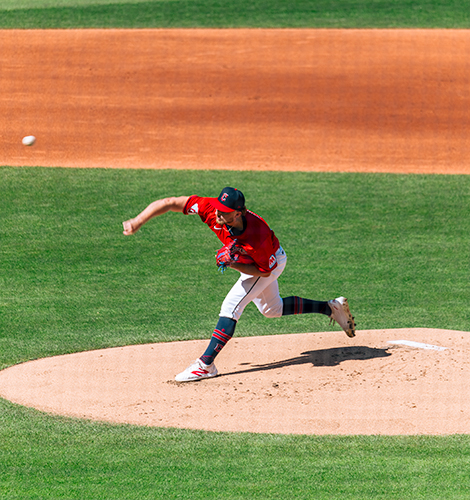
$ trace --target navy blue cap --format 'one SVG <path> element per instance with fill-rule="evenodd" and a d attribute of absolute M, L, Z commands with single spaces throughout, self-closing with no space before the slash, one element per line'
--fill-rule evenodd
<path fill-rule="evenodd" d="M 235 188 L 229 187 L 225 187 L 220 194 L 218 198 L 213 198 L 213 204 L 219 211 L 224 212 L 230 212 L 236 210 L 241 211 L 245 206 L 245 199 L 243 193 Z"/>

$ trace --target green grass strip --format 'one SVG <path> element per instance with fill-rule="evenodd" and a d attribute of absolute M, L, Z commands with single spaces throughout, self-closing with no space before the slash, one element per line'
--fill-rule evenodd
<path fill-rule="evenodd" d="M 91 1 L 79 0 L 72 1 L 60 0 L 53 1 L 45 0 L 1 0 L 0 5 L 0 28 L 244 28 L 463 28 L 470 28 L 470 0 L 464 0 L 295 0 L 167 0 L 115 2 L 111 3 L 106 0 Z"/>
<path fill-rule="evenodd" d="M 0 227 L 0 276 L 2 320 L 0 324 L 0 367 L 39 357 L 111 346 L 209 337 L 224 297 L 238 276 L 235 271 L 218 274 L 213 256 L 221 243 L 197 217 L 171 213 L 151 221 L 132 237 L 122 236 L 122 221 L 134 216 L 152 201 L 165 196 L 188 194 L 217 195 L 225 185 L 235 185 L 246 193 L 248 207 L 265 218 L 277 234 L 288 255 L 288 265 L 279 282 L 282 296 L 296 295 L 323 300 L 342 295 L 347 296 L 360 329 L 423 327 L 468 330 L 468 269 L 470 242 L 470 222 L 464 209 L 470 190 L 470 176 L 387 175 L 327 173 L 170 171 L 156 171 L 2 167 L 0 171 L 2 223 Z M 309 315 L 268 320 L 250 304 L 236 329 L 239 336 L 333 330 L 323 316 Z"/>
<path fill-rule="evenodd" d="M 470 437 L 458 435 L 447 437 L 312 436 L 212 433 L 171 429 L 118 426 L 46 416 L 38 412 L 22 408 L 0 400 L 0 495 L 3 500 L 96 499 L 117 500 L 169 499 L 214 500 L 276 499 L 287 498 L 325 500 L 394 500 L 434 500 L 467 499 L 470 494 Z"/>

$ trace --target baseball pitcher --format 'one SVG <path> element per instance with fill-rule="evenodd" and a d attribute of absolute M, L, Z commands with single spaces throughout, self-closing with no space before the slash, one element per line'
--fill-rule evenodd
<path fill-rule="evenodd" d="M 234 335 L 236 325 L 247 305 L 252 301 L 264 316 L 272 318 L 295 314 L 316 313 L 323 314 L 337 322 L 349 337 L 355 337 L 355 323 L 350 311 L 346 297 L 341 297 L 327 301 L 316 301 L 295 296 L 280 298 L 278 280 L 286 265 L 287 257 L 273 231 L 261 217 L 246 209 L 244 196 L 241 191 L 231 187 L 225 187 L 217 198 L 201 197 L 196 195 L 165 198 L 153 202 L 136 217 L 123 223 L 124 235 L 131 235 L 138 231 L 140 227 L 154 217 L 159 216 L 169 211 L 180 212 L 186 215 L 195 214 L 214 232 L 223 245 L 216 255 L 216 263 L 221 273 L 230 268 L 240 272 L 240 277 L 224 299 L 220 311 L 219 318 L 206 351 L 185 370 L 176 376 L 175 380 L 179 382 L 188 382 L 216 376 L 218 372 L 214 363 L 215 357 Z"/>

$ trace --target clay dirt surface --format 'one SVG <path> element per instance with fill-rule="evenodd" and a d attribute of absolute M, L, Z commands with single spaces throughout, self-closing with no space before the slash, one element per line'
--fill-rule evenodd
<path fill-rule="evenodd" d="M 196 168 L 201 169 L 341 171 L 415 173 L 470 173 L 470 30 L 240 30 L 100 30 L 0 31 L 0 100 L 3 117 L 0 121 L 0 165 L 145 168 Z M 37 136 L 35 147 L 25 148 L 20 140 L 27 135 Z"/>
<path fill-rule="evenodd" d="M 86 30 L 0 31 L 0 100 L 3 112 L 0 121 L 0 164 L 14 166 L 330 171 L 454 174 L 470 174 L 470 30 Z M 226 431 L 319 434 L 449 434 L 470 432 L 469 374 L 469 333 L 429 328 L 405 329 L 359 331 L 353 340 L 340 331 L 232 339 L 216 360 L 220 376 L 194 383 L 176 384 L 173 377 L 204 351 L 208 340 L 133 346 L 47 358 L 14 366 L 0 372 L 0 397 L 51 413 L 120 423 Z M 38 137 L 35 146 L 22 146 L 21 139 L 28 134 Z M 419 343 L 411 346 L 392 342 L 404 340 Z"/>
<path fill-rule="evenodd" d="M 87 352 L 42 359 L 11 367 L 0 373 L 0 396 L 17 403 L 52 413 L 96 420 L 152 426 L 177 427 L 215 431 L 320 434 L 434 434 L 468 433 L 470 429 L 470 400 L 466 397 L 470 376 L 470 337 L 468 332 L 426 329 L 359 331 L 355 339 L 350 339 L 342 332 L 315 333 L 256 337 L 234 338 L 219 355 L 216 362 L 220 375 L 214 378 L 188 383 L 175 383 L 174 376 L 202 353 L 208 342 L 204 340 L 134 346 Z M 403 340 L 418 342 L 419 347 L 390 343 Z"/>

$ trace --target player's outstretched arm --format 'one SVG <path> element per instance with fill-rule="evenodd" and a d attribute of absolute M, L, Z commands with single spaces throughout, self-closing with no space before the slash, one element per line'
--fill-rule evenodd
<path fill-rule="evenodd" d="M 140 228 L 144 224 L 154 217 L 159 216 L 169 211 L 178 212 L 182 213 L 189 198 L 189 196 L 183 196 L 179 197 L 170 197 L 154 201 L 139 214 L 134 218 L 123 222 L 123 235 L 131 235 L 136 233 Z"/>

